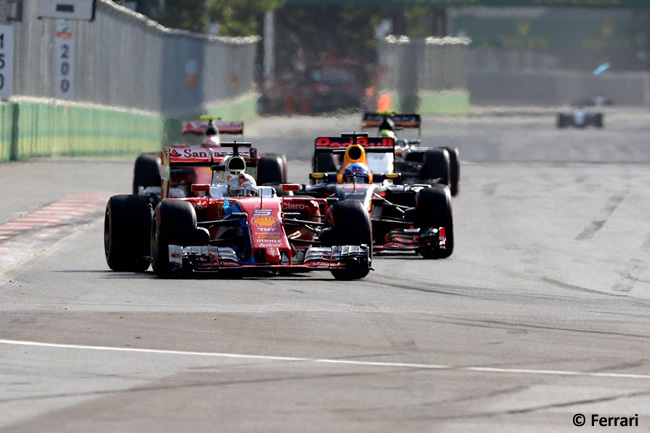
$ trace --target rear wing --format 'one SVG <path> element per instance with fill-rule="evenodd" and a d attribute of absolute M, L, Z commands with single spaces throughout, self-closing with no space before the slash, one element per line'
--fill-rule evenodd
<path fill-rule="evenodd" d="M 362 128 L 366 128 L 379 127 L 382 121 L 386 118 L 390 118 L 393 122 L 396 128 L 417 128 L 420 135 L 421 131 L 421 116 L 418 114 L 401 114 L 381 112 L 365 113 L 362 120 Z"/>
<path fill-rule="evenodd" d="M 244 135 L 244 121 L 231 121 L 229 122 L 217 122 L 216 125 L 218 129 L 221 134 L 239 134 Z"/>
<path fill-rule="evenodd" d="M 362 123 L 362 127 L 365 128 L 379 127 L 383 119 L 387 117 L 391 118 L 396 114 L 393 112 L 367 112 L 363 114 Z"/>
<path fill-rule="evenodd" d="M 226 156 L 233 155 L 240 155 L 249 167 L 257 167 L 257 149 L 252 147 L 250 142 L 222 142 L 220 147 L 190 147 L 186 148 L 176 147 L 165 148 L 163 151 L 163 165 L 168 165 L 169 167 L 188 166 L 194 166 L 198 167 L 202 166 L 209 167 L 222 161 Z"/>
<path fill-rule="evenodd" d="M 315 139 L 315 152 L 325 152 L 334 153 L 345 152 L 345 149 L 352 144 L 357 144 L 363 147 L 365 151 L 371 153 L 376 152 L 385 153 L 394 152 L 395 148 L 395 142 L 393 138 L 387 137 L 369 137 L 365 134 L 359 135 L 351 134 L 338 137 L 319 137 Z"/>
<path fill-rule="evenodd" d="M 210 124 L 211 120 L 195 120 L 193 121 L 186 121 L 182 123 L 181 133 L 184 135 L 186 134 L 199 135 L 205 135 L 207 129 Z M 212 124 L 216 127 L 220 134 L 244 134 L 244 121 L 219 121 Z"/>
<path fill-rule="evenodd" d="M 246 167 L 246 172 L 255 178 L 257 177 L 258 154 L 256 148 L 251 147 L 251 143 L 239 142 L 225 143 L 221 143 L 221 147 L 182 148 L 178 147 L 167 147 L 163 149 L 161 166 L 162 170 L 162 194 L 164 198 L 169 197 L 170 187 L 174 170 L 186 168 L 203 173 L 212 171 L 215 165 L 222 163 L 227 156 L 237 155 L 245 161 Z"/>

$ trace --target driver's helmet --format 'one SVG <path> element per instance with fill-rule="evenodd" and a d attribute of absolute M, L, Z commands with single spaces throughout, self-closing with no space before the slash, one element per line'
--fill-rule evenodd
<path fill-rule="evenodd" d="M 205 136 L 202 141 L 201 145 L 203 146 L 201 147 L 211 147 L 220 146 L 220 139 L 218 135 L 213 135 L 209 136 Z"/>
<path fill-rule="evenodd" d="M 370 170 L 364 163 L 355 162 L 347 165 L 344 170 L 343 179 L 344 183 L 369 183 L 370 177 Z"/>
<path fill-rule="evenodd" d="M 379 134 L 381 138 L 392 138 L 393 140 L 397 140 L 397 138 L 395 132 L 389 129 L 381 129 Z"/>
<path fill-rule="evenodd" d="M 392 119 L 388 117 L 384 117 L 381 122 L 379 126 L 379 130 L 381 131 L 386 130 L 394 131 L 395 127 L 394 123 Z"/>
<path fill-rule="evenodd" d="M 231 196 L 244 197 L 256 195 L 257 191 L 256 181 L 251 175 L 241 172 L 242 173 L 228 174 L 226 177 L 226 182 L 228 190 L 228 195 Z"/>

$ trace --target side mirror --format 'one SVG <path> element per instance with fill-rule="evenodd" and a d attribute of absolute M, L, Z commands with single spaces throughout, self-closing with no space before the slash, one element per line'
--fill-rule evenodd
<path fill-rule="evenodd" d="M 209 192 L 210 190 L 210 185 L 208 184 L 192 184 L 191 187 L 191 191 L 195 193 L 200 192 Z"/>
<path fill-rule="evenodd" d="M 283 197 L 285 196 L 287 192 L 299 191 L 301 189 L 301 185 L 297 184 L 282 184 L 282 189 Z"/>
<path fill-rule="evenodd" d="M 319 180 L 323 181 L 326 180 L 327 176 L 326 173 L 310 173 L 309 177 L 311 181 L 312 180 Z"/>
<path fill-rule="evenodd" d="M 401 179 L 401 173 L 386 173 L 385 175 L 384 173 L 384 178 L 393 180 L 397 180 Z"/>
<path fill-rule="evenodd" d="M 259 186 L 257 190 L 260 197 L 267 198 L 276 197 L 276 190 L 271 186 Z"/>
<path fill-rule="evenodd" d="M 301 189 L 301 185 L 297 184 L 282 184 L 282 189 L 283 193 L 289 191 L 298 191 Z"/>

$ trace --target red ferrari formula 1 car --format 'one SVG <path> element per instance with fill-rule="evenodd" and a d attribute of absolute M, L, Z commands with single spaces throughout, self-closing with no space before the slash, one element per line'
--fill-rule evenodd
<path fill-rule="evenodd" d="M 446 258 L 452 254 L 454 246 L 454 231 L 450 188 L 443 184 L 401 184 L 401 174 L 394 171 L 394 167 L 384 166 L 387 162 L 394 164 L 395 141 L 389 137 L 369 137 L 365 134 L 344 134 L 340 137 L 320 137 L 315 140 L 315 153 L 329 155 L 340 153 L 344 157 L 340 170 L 332 172 L 315 172 L 310 175 L 313 183 L 297 193 L 315 197 L 322 197 L 333 203 L 343 203 L 353 201 L 361 202 L 372 219 L 374 252 L 391 251 L 414 251 L 426 258 Z"/>
<path fill-rule="evenodd" d="M 201 154 L 205 152 L 211 153 L 216 159 L 215 163 L 232 152 L 232 149 L 222 149 L 220 136 L 226 134 L 244 136 L 244 121 L 221 121 L 216 117 L 201 117 L 200 120 L 189 121 L 183 122 L 181 131 L 186 140 L 186 143 L 173 146 L 176 152 L 188 155 Z M 162 151 L 141 154 L 135 161 L 133 183 L 133 194 L 150 196 L 155 204 L 161 197 Z M 287 178 L 286 159 L 283 155 L 269 154 L 258 156 L 257 149 L 252 148 L 246 155 L 242 154 L 247 160 L 247 165 L 249 173 L 254 176 L 258 184 L 262 185 L 266 183 L 278 184 L 285 182 Z M 172 185 L 171 196 L 184 197 L 190 194 L 189 188 L 191 184 L 200 183 L 209 183 L 212 175 L 209 167 L 193 166 L 175 167 L 169 174 Z"/>
<path fill-rule="evenodd" d="M 163 181 L 160 201 L 153 212 L 149 198 L 141 195 L 119 195 L 111 197 L 107 205 L 105 217 L 104 244 L 108 266 L 115 271 L 145 271 L 151 263 L 154 272 L 161 277 L 181 276 L 193 272 L 214 272 L 229 269 L 254 269 L 292 271 L 329 270 L 335 278 L 346 280 L 364 278 L 370 270 L 372 257 L 372 232 L 368 214 L 360 202 L 330 203 L 324 199 L 289 195 L 301 189 L 300 185 L 282 184 L 282 196 L 276 195 L 276 189 L 270 186 L 256 186 L 254 177 L 248 174 L 245 155 L 250 143 L 221 143 L 221 149 L 232 147 L 232 154 L 224 158 L 217 154 L 180 152 L 175 147 L 163 150 Z M 209 167 L 213 174 L 211 182 L 191 185 L 192 197 L 172 198 L 171 170 L 179 167 Z M 246 149 L 240 153 L 239 147 Z"/>

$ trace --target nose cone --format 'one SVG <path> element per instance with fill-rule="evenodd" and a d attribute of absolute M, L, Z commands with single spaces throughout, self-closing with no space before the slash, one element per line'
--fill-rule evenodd
<path fill-rule="evenodd" d="M 281 257 L 281 256 L 280 252 L 278 248 L 267 248 L 265 252 L 265 258 L 268 263 L 272 264 L 276 264 L 280 263 Z"/>

